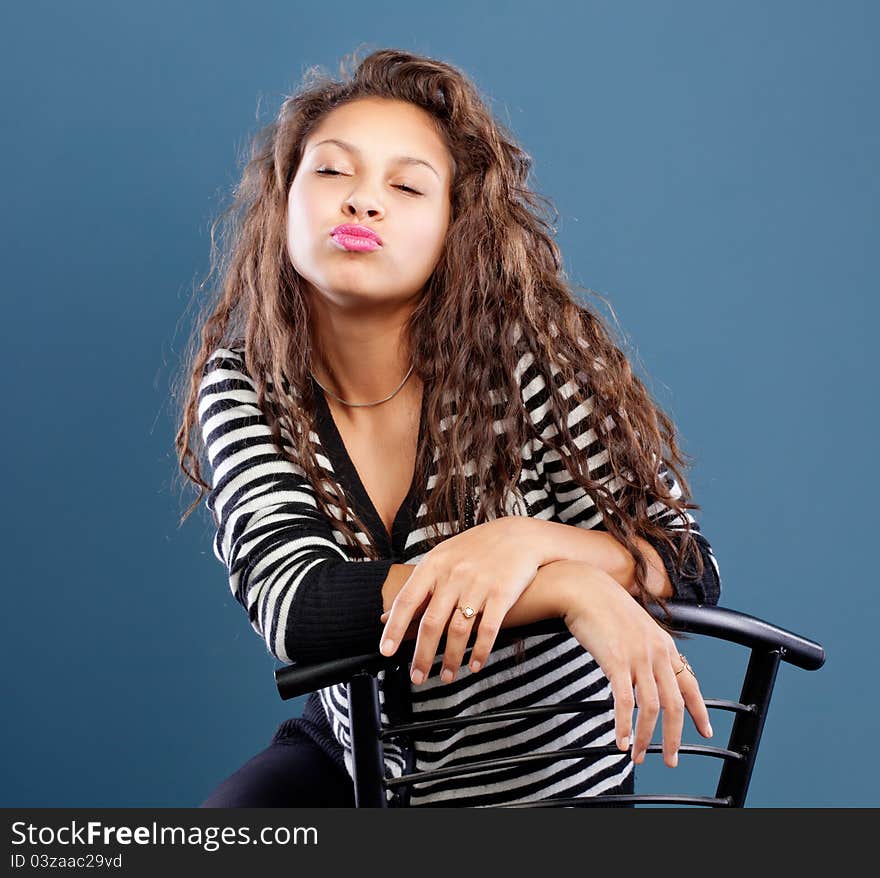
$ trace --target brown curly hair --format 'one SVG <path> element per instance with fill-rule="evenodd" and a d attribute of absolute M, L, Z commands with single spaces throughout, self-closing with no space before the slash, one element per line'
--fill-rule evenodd
<path fill-rule="evenodd" d="M 313 66 L 296 93 L 285 98 L 275 119 L 256 134 L 233 201 L 211 225 L 211 268 L 202 288 L 217 276 L 216 292 L 194 327 L 175 397 L 185 399 L 176 440 L 180 470 L 200 491 L 181 519 L 185 521 L 211 486 L 202 479 L 199 458 L 204 451 L 198 429 L 198 393 L 205 367 L 215 348 L 243 347 L 247 372 L 253 377 L 279 453 L 301 465 L 311 481 L 320 507 L 355 548 L 376 560 L 377 548 L 357 540 L 347 516 L 366 534 L 370 532 L 316 460 L 308 433 L 315 429 L 315 401 L 309 373 L 312 347 L 305 283 L 292 266 L 286 248 L 286 198 L 310 132 L 333 108 L 365 97 L 408 101 L 428 112 L 453 160 L 450 221 L 444 250 L 406 326 L 416 372 L 424 384 L 426 428 L 415 465 L 423 477 L 436 450 L 437 481 L 426 504 L 431 546 L 444 538 L 435 523 L 452 522 L 454 534 L 466 528 L 470 492 L 480 485 L 479 523 L 505 515 L 505 495 L 519 483 L 523 446 L 538 434 L 522 401 L 514 369 L 524 348 L 531 351 L 546 380 L 557 434 L 539 439 L 558 453 L 572 477 L 604 512 L 604 527 L 635 556 L 639 603 L 666 605 L 645 589 L 647 565 L 634 536 L 657 535 L 676 551 L 680 570 L 692 552 L 701 577 L 704 565 L 683 510 L 701 508 L 691 501 L 673 423 L 654 402 L 597 313 L 577 301 L 564 272 L 552 225 L 537 208 L 549 200 L 530 191 L 526 180 L 532 160 L 492 115 L 469 77 L 447 63 L 396 49 L 379 49 L 358 62 L 356 51 L 342 61 L 338 81 Z M 593 394 L 595 424 L 615 424 L 603 434 L 613 474 L 624 482 L 617 501 L 606 487 L 592 480 L 567 425 L 567 411 Z M 650 521 L 646 511 L 658 499 L 680 513 L 683 529 L 678 547 L 667 531 Z M 661 458 L 680 483 L 681 497 L 673 498 L 657 467 Z M 490 389 L 506 388 L 501 412 L 491 401 Z M 571 380 L 578 390 L 567 402 L 558 388 Z M 293 456 L 283 448 L 281 425 L 294 440 Z M 441 438 L 439 424 L 452 410 L 458 415 Z M 492 421 L 501 416 L 511 429 L 496 435 Z M 467 460 L 478 462 L 471 477 L 464 476 Z M 330 503 L 340 508 L 342 519 L 330 513 Z"/>

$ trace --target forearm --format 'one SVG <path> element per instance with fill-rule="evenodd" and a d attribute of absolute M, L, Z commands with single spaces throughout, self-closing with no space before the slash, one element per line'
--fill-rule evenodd
<path fill-rule="evenodd" d="M 635 577 L 635 559 L 625 546 L 607 532 L 583 528 L 572 525 L 533 518 L 523 518 L 523 522 L 532 530 L 531 538 L 539 551 L 542 565 L 562 560 L 578 561 L 590 564 L 606 572 L 632 594 L 636 594 Z M 673 586 L 661 558 L 652 545 L 640 537 L 635 537 L 636 541 L 648 564 L 646 588 L 655 597 L 670 598 L 674 595 Z"/>
<path fill-rule="evenodd" d="M 539 567 L 536 575 L 514 604 L 508 611 L 501 624 L 502 628 L 518 627 L 547 619 L 564 616 L 570 605 L 569 590 L 577 587 L 580 563 L 564 559 L 550 562 Z"/>
<path fill-rule="evenodd" d="M 516 627 L 551 618 L 563 616 L 568 607 L 566 592 L 571 583 L 576 581 L 577 564 L 566 559 L 540 565 L 536 575 L 507 613 L 501 624 L 502 628 Z M 383 590 L 383 601 L 385 609 L 389 609 L 395 597 L 411 574 L 416 566 L 395 564 L 390 569 Z M 418 611 L 414 616 L 404 636 L 403 640 L 416 639 L 422 612 Z"/>

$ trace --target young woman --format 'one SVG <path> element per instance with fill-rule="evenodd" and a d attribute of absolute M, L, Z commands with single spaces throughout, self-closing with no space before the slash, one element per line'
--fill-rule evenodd
<path fill-rule="evenodd" d="M 654 403 L 598 316 L 574 298 L 556 246 L 525 182 L 531 161 L 490 113 L 466 75 L 444 63 L 394 49 L 373 52 L 338 81 L 317 75 L 284 102 L 276 120 L 257 136 L 227 223 L 220 294 L 193 337 L 187 368 L 188 394 L 177 442 L 181 468 L 201 489 L 184 520 L 205 494 L 217 529 L 213 550 L 229 571 L 229 586 L 271 654 L 285 664 L 381 650 L 390 656 L 405 638 L 417 638 L 413 667 L 380 675 L 382 719 L 461 716 L 493 706 L 528 707 L 559 697 L 615 700 L 611 711 L 502 722 L 436 732 L 416 741 L 412 766 L 392 743 L 386 755 L 387 776 L 448 766 L 475 756 L 590 745 L 617 748 L 553 766 L 520 765 L 485 776 L 415 785 L 409 805 L 485 806 L 633 790 L 634 764 L 642 762 L 661 711 L 664 762 L 675 766 L 686 709 L 703 736 L 713 734 L 697 680 L 667 627 L 645 609 L 670 597 L 717 604 L 721 585 L 713 552 L 692 514 L 673 423 Z M 216 787 L 203 807 L 353 806 L 350 741 L 344 686 L 332 686 L 310 695 L 302 716 L 284 721 L 268 746 Z M 493 649 L 499 629 L 562 616 L 568 631 Z M 211 485 L 201 477 L 198 451 L 190 448 L 197 423 L 211 469 Z"/>

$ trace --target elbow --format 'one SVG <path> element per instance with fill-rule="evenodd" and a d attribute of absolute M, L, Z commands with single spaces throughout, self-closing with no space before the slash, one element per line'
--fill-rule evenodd
<path fill-rule="evenodd" d="M 700 535 L 697 540 L 702 570 L 700 571 L 695 563 L 685 563 L 685 570 L 680 570 L 674 567 L 670 557 L 663 558 L 669 563 L 668 569 L 673 585 L 673 600 L 682 601 L 714 606 L 718 605 L 721 593 L 721 581 L 717 562 L 708 541 Z"/>
<path fill-rule="evenodd" d="M 686 579 L 677 585 L 681 593 L 676 593 L 676 599 L 712 606 L 717 606 L 719 602 L 721 593 L 721 581 L 716 562 L 710 550 L 701 550 L 703 568 L 702 575 L 691 580 Z"/>
<path fill-rule="evenodd" d="M 714 606 L 718 605 L 721 594 L 721 579 L 718 564 L 709 542 L 704 539 L 700 543 L 700 549 L 703 565 L 703 573 L 701 579 L 703 594 L 703 603 Z"/>
<path fill-rule="evenodd" d="M 298 565 L 298 569 L 264 583 L 256 600 L 257 615 L 268 651 L 282 663 L 313 664 L 330 660 L 376 653 L 383 625 L 380 620 L 383 608 L 382 588 L 392 560 L 354 562 L 332 557 L 323 557 Z"/>
<path fill-rule="evenodd" d="M 705 589 L 705 598 L 704 603 L 714 606 L 719 604 L 721 593 L 721 584 L 720 575 L 714 566 L 710 573 L 710 580 Z"/>

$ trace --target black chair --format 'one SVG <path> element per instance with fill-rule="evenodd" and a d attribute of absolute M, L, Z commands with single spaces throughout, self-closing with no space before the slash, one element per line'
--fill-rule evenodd
<path fill-rule="evenodd" d="M 616 794 L 503 805 L 498 807 L 586 807 L 655 804 L 742 808 L 745 802 L 780 662 L 785 662 L 807 670 L 818 670 L 825 662 L 825 650 L 819 644 L 760 619 L 725 608 L 670 601 L 668 623 L 677 631 L 728 641 L 748 648 L 750 652 L 738 702 L 704 697 L 708 710 L 732 711 L 734 718 L 726 747 L 682 743 L 679 754 L 720 759 L 721 769 L 714 797 L 671 794 Z M 351 727 L 356 807 L 407 807 L 410 787 L 419 781 L 464 776 L 524 761 L 552 761 L 597 753 L 621 753 L 616 746 L 594 746 L 472 761 L 435 771 L 416 771 L 397 778 L 385 779 L 382 742 L 394 738 L 405 743 L 409 734 L 422 730 L 453 727 L 521 716 L 607 710 L 614 701 L 566 702 L 525 708 L 486 711 L 478 715 L 381 727 L 376 673 L 410 664 L 416 641 L 408 639 L 391 658 L 375 653 L 310 665 L 290 665 L 276 669 L 274 678 L 283 701 L 334 684 L 347 682 Z M 551 619 L 523 627 L 501 629 L 494 648 L 510 643 L 516 637 L 567 630 L 562 619 Z M 662 753 L 662 744 L 650 744 L 647 753 Z M 652 614 L 660 618 L 662 611 L 654 605 Z M 442 639 L 437 651 L 440 656 L 444 645 Z M 394 792 L 389 804 L 387 790 Z"/>

